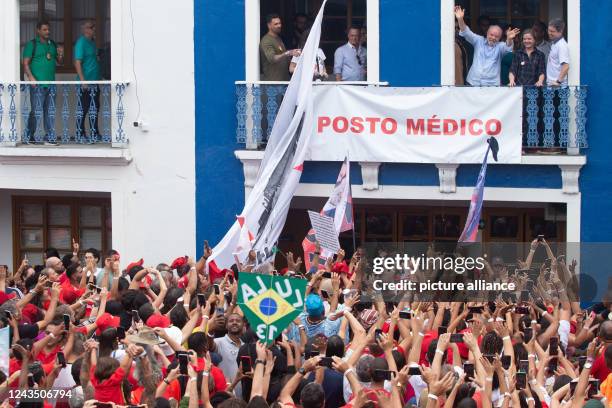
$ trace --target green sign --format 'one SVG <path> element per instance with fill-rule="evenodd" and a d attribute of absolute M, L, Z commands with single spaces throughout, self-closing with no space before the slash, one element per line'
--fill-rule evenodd
<path fill-rule="evenodd" d="M 263 343 L 268 344 L 272 343 L 291 322 L 303 311 L 305 290 L 307 284 L 307 280 L 271 275 L 267 275 L 244 272 L 240 272 L 237 304 L 240 306 L 252 329 Z"/>

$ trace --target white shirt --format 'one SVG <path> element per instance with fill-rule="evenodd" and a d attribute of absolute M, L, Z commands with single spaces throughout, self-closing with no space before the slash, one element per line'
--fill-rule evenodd
<path fill-rule="evenodd" d="M 567 43 L 563 37 L 552 44 L 547 63 L 547 70 L 546 74 L 547 84 L 551 85 L 558 80 L 561 70 L 563 64 L 570 64 L 570 59 L 569 48 Z M 568 75 L 566 75 L 561 85 L 567 86 L 568 82 Z"/>

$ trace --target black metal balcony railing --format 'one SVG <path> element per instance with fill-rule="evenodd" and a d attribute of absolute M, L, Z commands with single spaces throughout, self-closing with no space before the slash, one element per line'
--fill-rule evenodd
<path fill-rule="evenodd" d="M 525 153 L 552 151 L 578 155 L 579 149 L 588 147 L 586 126 L 587 118 L 587 86 L 572 86 L 570 87 L 527 87 L 523 88 L 523 145 Z M 269 135 L 288 83 L 276 83 L 264 82 L 252 83 L 236 82 L 237 142 L 251 151 L 264 148 Z"/>
<path fill-rule="evenodd" d="M 127 143 L 127 137 L 124 125 L 126 110 L 124 106 L 124 93 L 128 83 L 111 83 L 107 81 L 90 81 L 86 82 L 27 82 L 0 84 L 0 143 L 5 146 L 12 146 L 34 144 L 60 144 L 64 145 L 95 144 L 121 145 Z"/>

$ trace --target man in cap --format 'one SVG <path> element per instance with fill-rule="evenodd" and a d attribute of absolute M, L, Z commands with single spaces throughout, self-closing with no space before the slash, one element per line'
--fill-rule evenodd
<path fill-rule="evenodd" d="M 311 338 L 317 335 L 321 334 L 328 338 L 338 334 L 342 319 L 337 319 L 333 320 L 329 317 L 325 317 L 325 308 L 322 300 L 320 296 L 316 294 L 309 294 L 305 300 L 306 311 L 300 314 L 299 318 L 301 322 L 299 325 L 290 327 L 288 337 L 291 340 L 299 341 L 300 337 L 300 331 L 304 330 L 307 336 Z"/>

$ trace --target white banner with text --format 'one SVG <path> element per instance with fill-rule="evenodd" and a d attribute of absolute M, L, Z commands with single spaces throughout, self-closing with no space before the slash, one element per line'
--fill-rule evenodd
<path fill-rule="evenodd" d="M 342 161 L 348 155 L 351 161 L 395 162 L 412 163 L 480 163 L 487 148 L 486 138 L 495 137 L 499 144 L 499 163 L 516 164 L 521 162 L 522 136 L 522 89 L 503 87 L 446 87 L 412 88 L 341 86 L 317 86 L 315 90 L 315 133 L 311 141 L 308 159 L 314 161 Z"/>

